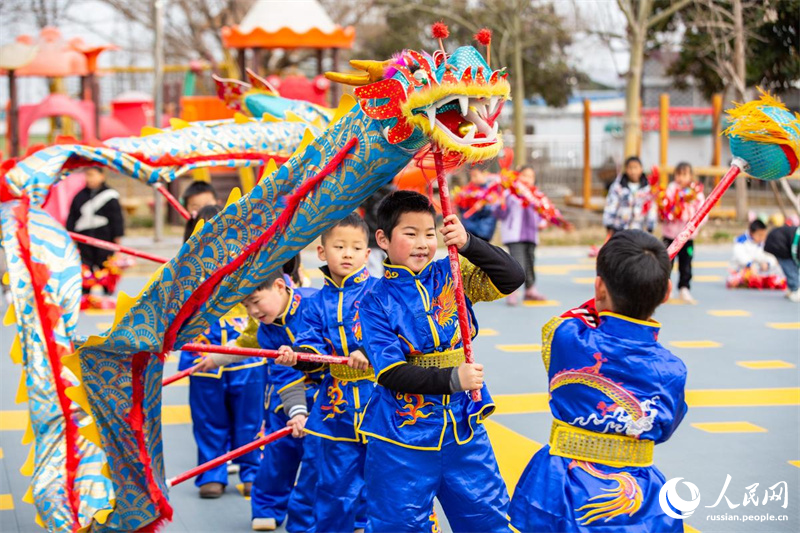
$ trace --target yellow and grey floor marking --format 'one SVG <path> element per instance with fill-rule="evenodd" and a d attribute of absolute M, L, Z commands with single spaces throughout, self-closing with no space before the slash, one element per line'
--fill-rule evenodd
<path fill-rule="evenodd" d="M 800 468 L 800 460 L 792 460 L 788 461 L 788 463 L 796 467 Z"/>
<path fill-rule="evenodd" d="M 725 268 L 729 267 L 730 263 L 726 261 L 692 261 L 692 268 Z"/>
<path fill-rule="evenodd" d="M 671 346 L 679 348 L 715 348 L 720 347 L 723 345 L 715 341 L 705 340 L 698 340 L 694 341 L 674 341 L 670 342 Z"/>
<path fill-rule="evenodd" d="M 691 408 L 708 407 L 756 407 L 779 406 L 800 406 L 800 387 L 784 388 L 720 389 L 695 389 L 686 392 L 686 402 Z M 520 414 L 549 412 L 547 392 L 540 393 L 502 394 L 493 396 L 497 414 Z M 28 420 L 28 414 L 26 410 L 1 410 L 0 415 L 0 431 L 25 431 Z M 191 420 L 189 405 L 164 405 L 162 409 L 162 423 L 166 425 L 190 424 Z"/>
<path fill-rule="evenodd" d="M 500 344 L 495 346 L 495 348 L 503 352 L 511 353 L 530 352 L 540 352 L 542 347 L 541 344 Z"/>
<path fill-rule="evenodd" d="M 10 510 L 14 510 L 14 504 L 13 499 L 11 494 L 0 494 L 0 511 Z"/>
<path fill-rule="evenodd" d="M 115 314 L 115 309 L 87 309 L 80 312 L 88 316 L 109 316 L 113 317 Z"/>
<path fill-rule="evenodd" d="M 781 330 L 793 330 L 800 329 L 800 322 L 787 322 L 783 323 L 766 323 L 769 328 Z"/>
<path fill-rule="evenodd" d="M 698 275 L 692 277 L 692 282 L 706 283 L 721 282 L 723 279 L 723 277 L 718 275 Z"/>
<path fill-rule="evenodd" d="M 690 303 L 685 301 L 678 298 L 669 298 L 666 303 L 666 304 L 671 305 L 695 305 L 693 304 L 688 304 Z"/>
<path fill-rule="evenodd" d="M 244 496 L 244 484 L 242 483 L 236 483 L 235 487 L 241 496 L 243 496 L 246 500 L 250 501 L 251 497 L 249 496 Z"/>
<path fill-rule="evenodd" d="M 684 523 L 684 533 L 702 533 L 697 529 L 685 523 L 685 520 Z"/>
<path fill-rule="evenodd" d="M 693 408 L 708 407 L 754 407 L 777 406 L 800 406 L 800 388 L 763 388 L 741 389 L 701 389 L 687 390 L 685 399 L 688 405 Z M 510 394 L 493 395 L 497 414 L 519 414 L 548 412 L 548 393 L 536 393 Z"/>
<path fill-rule="evenodd" d="M 763 433 L 768 431 L 766 429 L 746 421 L 735 421 L 733 422 L 712 422 L 692 423 L 691 426 L 709 433 Z"/>
<path fill-rule="evenodd" d="M 552 275 L 566 275 L 572 272 L 579 271 L 586 271 L 593 272 L 596 268 L 594 264 L 548 264 L 544 265 L 537 265 L 535 268 L 537 274 Z"/>
<path fill-rule="evenodd" d="M 765 369 L 787 369 L 794 368 L 797 366 L 787 361 L 779 360 L 754 360 L 752 361 L 737 361 L 736 364 L 744 368 L 760 370 Z"/>
<path fill-rule="evenodd" d="M 113 324 L 110 322 L 99 322 L 97 323 L 96 324 L 96 328 L 101 331 L 105 331 L 109 329 L 110 329 Z"/>
<path fill-rule="evenodd" d="M 4 454 L 3 449 L 4 448 L 0 447 L 0 459 L 3 459 L 4 458 Z"/>
<path fill-rule="evenodd" d="M 572 277 L 572 282 L 578 284 L 584 284 L 586 285 L 593 284 L 595 280 L 595 277 L 574 277 L 573 279 Z"/>
<path fill-rule="evenodd" d="M 481 328 L 479 331 L 478 336 L 481 337 L 497 336 L 500 334 L 497 330 L 489 328 Z"/>
<path fill-rule="evenodd" d="M 728 310 L 710 310 L 706 312 L 710 315 L 717 317 L 747 317 L 752 316 L 750 312 L 743 310 L 730 309 Z"/>
<path fill-rule="evenodd" d="M 539 301 L 531 300 L 526 301 L 522 301 L 522 305 L 528 307 L 556 307 L 561 305 L 560 301 L 550 300 L 543 300 Z"/>
<path fill-rule="evenodd" d="M 511 495 L 522 473 L 533 455 L 541 448 L 542 444 L 522 435 L 491 419 L 486 419 L 484 423 L 497 459 L 500 472 Z"/>

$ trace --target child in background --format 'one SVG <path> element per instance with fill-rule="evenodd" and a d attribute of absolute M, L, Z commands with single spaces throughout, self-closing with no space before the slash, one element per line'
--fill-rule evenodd
<path fill-rule="evenodd" d="M 453 531 L 509 532 L 506 511 L 509 497 L 485 429 L 481 423 L 495 408 L 483 383 L 483 365 L 464 361 L 455 300 L 455 286 L 448 258 L 433 261 L 437 246 L 434 208 L 426 196 L 410 191 L 396 191 L 384 199 L 378 211 L 377 243 L 388 253 L 385 275 L 362 300 L 359 310 L 366 353 L 377 374 L 377 385 L 364 412 L 360 432 L 368 438 L 365 467 L 368 525 L 370 532 L 429 531 L 433 525 L 431 514 L 434 497 L 442 504 Z M 460 264 L 473 338 L 479 332 L 471 302 L 496 300 L 516 290 L 525 280 L 521 267 L 505 252 L 466 232 L 454 214 L 445 218 L 442 233 L 445 245 L 455 245 L 463 256 Z M 467 391 L 482 390 L 482 400 L 476 404 Z"/>
<path fill-rule="evenodd" d="M 607 230 L 610 237 L 614 232 L 626 229 L 639 229 L 652 233 L 657 219 L 657 209 L 646 177 L 643 172 L 642 164 L 638 157 L 632 156 L 625 160 L 624 173 L 613 182 L 609 189 L 603 215 L 603 223 Z"/>
<path fill-rule="evenodd" d="M 366 444 L 363 437 L 357 433 L 361 413 L 374 389 L 375 375 L 364 353 L 359 310 L 359 304 L 379 279 L 369 276 L 366 266 L 369 253 L 366 224 L 358 214 L 352 213 L 321 234 L 321 246 L 317 247 L 318 258 L 328 264 L 321 268 L 325 279 L 323 288 L 308 300 L 302 318 L 303 325 L 292 347 L 282 346 L 283 356 L 275 361 L 305 371 L 319 371 L 320 364 L 298 362 L 293 350 L 349 357 L 348 365 L 330 365 L 326 376 L 320 386 L 320 393 L 306 423 L 307 440 L 318 440 L 320 461 L 318 468 L 317 496 L 314 507 L 315 528 L 321 532 L 349 532 L 365 527 L 362 505 L 364 481 L 364 462 L 366 454 Z"/>
<path fill-rule="evenodd" d="M 764 250 L 775 257 L 785 275 L 788 291 L 785 296 L 792 302 L 800 303 L 800 226 L 782 226 L 771 231 L 766 238 Z"/>
<path fill-rule="evenodd" d="M 767 225 L 759 219 L 755 219 L 750 223 L 746 232 L 735 239 L 733 249 L 733 257 L 731 263 L 731 270 L 726 282 L 727 288 L 785 289 L 785 282 L 781 274 L 781 270 L 775 257 L 763 250 L 767 236 Z"/>
<path fill-rule="evenodd" d="M 119 193 L 106 185 L 103 167 L 88 167 L 85 172 L 86 186 L 74 196 L 66 223 L 66 230 L 106 241 L 119 244 L 124 233 L 124 225 L 122 211 L 119 201 Z M 112 256 L 114 252 L 86 244 L 77 243 L 83 264 L 93 272 L 104 268 L 107 260 Z M 89 291 L 84 287 L 84 294 Z M 106 294 L 111 292 L 105 289 Z"/>
<path fill-rule="evenodd" d="M 184 206 L 192 217 L 196 217 L 198 212 L 204 207 L 208 205 L 216 205 L 220 202 L 215 190 L 211 184 L 204 181 L 194 180 L 183 193 L 181 199 Z"/>
<path fill-rule="evenodd" d="M 313 504 L 316 480 L 314 443 L 304 446 L 304 427 L 321 376 L 307 377 L 302 372 L 276 364 L 274 360 L 268 358 L 265 365 L 267 390 L 264 404 L 265 432 L 271 433 L 286 427 L 292 427 L 292 438 L 283 438 L 265 447 L 261 463 L 251 492 L 252 528 L 257 531 L 273 531 L 286 519 L 288 532 L 313 532 Z M 284 345 L 291 345 L 298 334 L 302 323 L 300 318 L 309 297 L 316 293 L 316 289 L 294 287 L 279 267 L 253 292 L 243 302 L 249 316 L 259 324 L 256 331 L 252 322 L 237 343 L 241 346 L 275 350 Z M 212 367 L 242 358 L 220 354 L 212 354 L 201 363 Z M 299 479 L 297 471 L 303 461 Z"/>
<path fill-rule="evenodd" d="M 485 166 L 477 164 L 469 168 L 469 183 L 458 191 L 454 198 L 454 202 L 458 208 L 465 228 L 470 233 L 490 242 L 495 232 L 497 221 L 494 210 L 489 204 L 466 217 L 463 215 L 481 198 L 486 194 L 487 189 L 490 185 L 489 180 L 489 175 Z"/>
<path fill-rule="evenodd" d="M 261 429 L 262 417 L 261 406 L 264 400 L 264 358 L 238 358 L 224 366 L 195 371 L 190 377 L 189 402 L 193 425 L 193 433 L 198 449 L 198 464 L 202 464 L 254 440 Z M 238 305 L 207 330 L 196 342 L 206 344 L 223 345 L 238 338 L 247 325 L 247 314 L 243 306 Z M 203 473 L 194 480 L 201 498 L 219 498 L 224 492 L 229 479 L 226 465 L 221 465 Z M 233 460 L 239 467 L 239 477 L 243 484 L 243 495 L 248 497 L 260 463 L 260 453 L 257 449 Z M 219 206 L 204 206 L 193 220 L 186 222 L 186 241 L 199 220 L 211 220 L 220 210 Z M 203 354 L 181 351 L 178 370 L 189 368 L 200 362 Z"/>
<path fill-rule="evenodd" d="M 534 169 L 529 166 L 524 166 L 518 172 L 516 178 L 517 183 L 503 191 L 502 202 L 496 207 L 497 217 L 500 221 L 502 243 L 507 246 L 512 257 L 525 269 L 525 285 L 524 301 L 542 301 L 547 299 L 535 287 L 535 250 L 539 240 L 539 227 L 545 223 L 550 222 L 561 225 L 570 231 L 571 225 L 562 219 L 559 211 L 553 207 L 549 199 L 536 189 L 536 177 Z M 508 296 L 508 305 L 517 305 L 517 296 L 515 292 Z"/>
<path fill-rule="evenodd" d="M 670 261 L 662 242 L 638 229 L 616 232 L 598 252 L 594 300 L 549 321 L 542 329 L 542 358 L 549 378 L 550 408 L 554 418 L 549 444 L 534 455 L 518 482 L 509 511 L 512 526 L 521 532 L 683 532 L 682 520 L 669 518 L 657 502 L 666 478 L 652 463 L 653 445 L 668 440 L 686 415 L 685 386 L 687 371 L 683 362 L 657 342 L 660 324 L 652 319 L 655 310 L 671 294 Z"/>
<path fill-rule="evenodd" d="M 670 182 L 663 194 L 659 194 L 658 199 L 659 214 L 662 221 L 662 231 L 664 244 L 667 248 L 678 235 L 686 224 L 699 209 L 705 199 L 701 185 L 696 183 L 691 165 L 686 162 L 681 162 L 675 167 L 674 180 Z M 679 252 L 677 257 L 679 266 L 679 281 L 678 286 L 680 299 L 691 304 L 697 303 L 692 296 L 690 290 L 690 284 L 692 277 L 692 261 L 694 253 L 694 241 L 692 237 Z"/>

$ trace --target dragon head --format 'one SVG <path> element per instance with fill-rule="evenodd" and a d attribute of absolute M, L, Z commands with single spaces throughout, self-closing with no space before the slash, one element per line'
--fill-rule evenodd
<path fill-rule="evenodd" d="M 505 69 L 493 71 L 479 52 L 473 46 L 462 46 L 449 55 L 441 51 L 431 54 L 409 50 L 405 50 L 384 62 L 353 60 L 351 66 L 365 73 L 360 75 L 328 73 L 327 77 L 333 81 L 357 86 L 355 93 L 365 114 L 380 123 L 383 134 L 389 143 L 414 151 L 419 150 L 431 142 L 447 153 L 457 155 L 470 163 L 496 157 L 502 149 L 502 140 L 498 130 L 497 119 L 504 103 L 509 98 L 510 90 Z"/>

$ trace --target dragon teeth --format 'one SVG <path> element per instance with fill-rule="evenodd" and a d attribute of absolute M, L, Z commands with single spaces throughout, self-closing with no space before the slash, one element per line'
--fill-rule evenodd
<path fill-rule="evenodd" d="M 499 130 L 499 122 L 497 121 L 495 121 L 492 127 L 492 130 L 496 138 Z"/>
<path fill-rule="evenodd" d="M 458 98 L 460 109 L 461 115 L 465 117 L 468 113 L 469 109 L 469 98 L 466 96 L 459 96 Z"/>
<path fill-rule="evenodd" d="M 493 115 L 497 107 L 498 102 L 500 97 L 496 96 L 492 96 L 490 99 L 488 110 L 488 114 L 489 116 Z"/>
<path fill-rule="evenodd" d="M 436 116 L 436 106 L 431 106 L 426 110 L 430 125 L 430 129 L 432 130 L 435 128 Z"/>

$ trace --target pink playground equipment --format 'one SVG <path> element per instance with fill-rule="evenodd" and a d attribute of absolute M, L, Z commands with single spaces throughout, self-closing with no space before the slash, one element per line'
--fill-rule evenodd
<path fill-rule="evenodd" d="M 29 135 L 31 126 L 41 118 L 68 117 L 79 126 L 80 134 L 75 136 L 87 142 L 122 136 L 138 135 L 143 127 L 152 124 L 153 112 L 153 102 L 149 95 L 138 93 L 129 93 L 110 101 L 111 114 L 102 116 L 99 112 L 99 91 L 97 85 L 97 58 L 103 51 L 116 49 L 114 45 L 89 46 L 79 38 L 64 41 L 58 28 L 49 27 L 43 29 L 37 39 L 28 35 L 19 35 L 15 42 L 0 48 L 0 68 L 9 80 L 9 101 L 7 107 L 7 142 L 6 153 L 13 157 L 18 156 L 30 146 Z M 17 105 L 16 77 L 29 76 L 43 77 L 57 80 L 64 77 L 77 76 L 81 77 L 81 97 L 76 99 L 59 92 L 53 92 L 36 104 Z"/>

